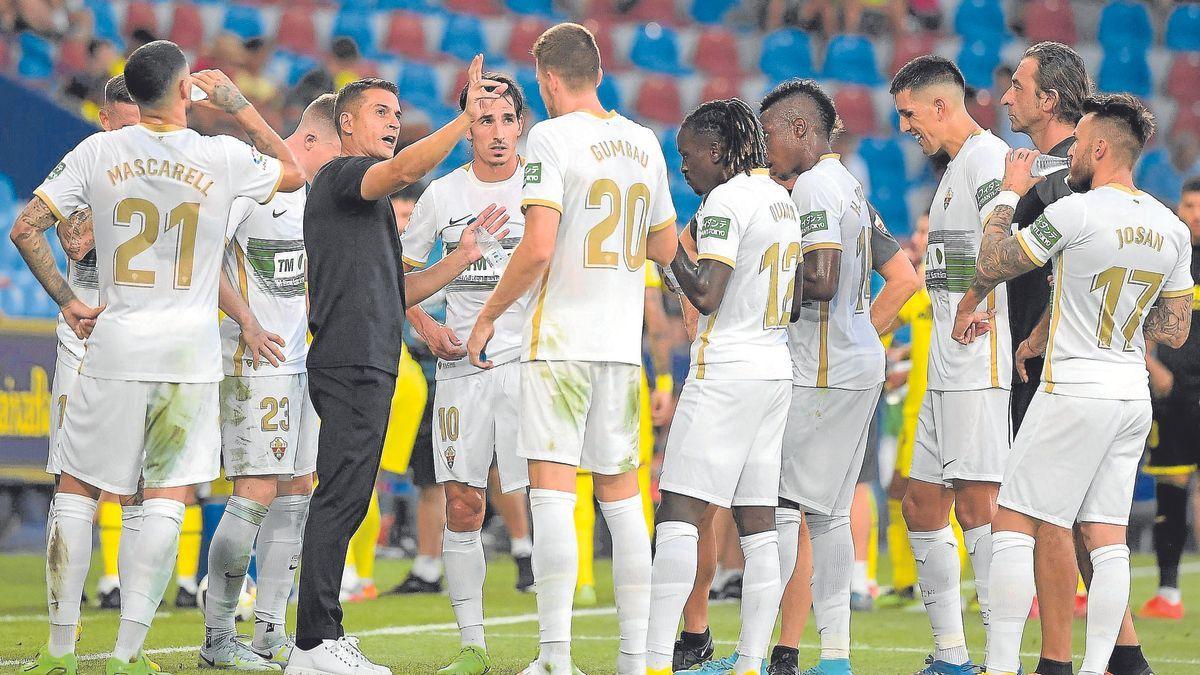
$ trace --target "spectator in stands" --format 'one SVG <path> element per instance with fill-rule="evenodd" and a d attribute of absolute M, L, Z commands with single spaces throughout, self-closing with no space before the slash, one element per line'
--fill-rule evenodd
<path fill-rule="evenodd" d="M 11 4 L 11 28 L 13 32 L 30 30 L 46 37 L 59 38 L 67 32 L 71 24 L 70 13 L 67 8 L 66 0 L 15 0 Z"/>
<path fill-rule="evenodd" d="M 337 37 L 332 43 L 330 56 L 327 60 L 326 68 L 331 75 L 337 90 L 347 83 L 354 81 L 369 74 L 370 68 L 362 61 L 357 44 L 349 37 Z"/>
<path fill-rule="evenodd" d="M 111 43 L 102 39 L 94 38 L 88 44 L 88 62 L 85 70 L 71 76 L 63 88 L 63 94 L 79 102 L 91 101 L 97 109 L 103 103 L 103 95 L 105 83 L 116 74 L 120 74 L 123 63 L 121 55 Z"/>

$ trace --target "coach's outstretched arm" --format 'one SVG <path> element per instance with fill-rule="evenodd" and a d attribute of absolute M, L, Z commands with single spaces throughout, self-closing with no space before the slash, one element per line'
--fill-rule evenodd
<path fill-rule="evenodd" d="M 95 325 L 96 318 L 104 308 L 104 305 L 95 308 L 89 307 L 77 298 L 58 268 L 50 248 L 45 232 L 58 222 L 54 210 L 39 196 L 34 196 L 20 213 L 10 233 L 10 239 L 18 249 L 32 273 L 52 299 L 58 304 L 67 323 L 79 338 L 83 339 L 89 336 Z"/>
<path fill-rule="evenodd" d="M 506 91 L 507 85 L 497 81 L 482 78 L 483 66 L 483 55 L 476 55 L 468 69 L 467 107 L 454 120 L 427 136 L 406 147 L 389 160 L 379 162 L 366 171 L 361 183 L 361 193 L 364 200 L 377 200 L 392 194 L 406 186 L 417 182 L 435 168 L 467 133 L 475 118 Z"/>

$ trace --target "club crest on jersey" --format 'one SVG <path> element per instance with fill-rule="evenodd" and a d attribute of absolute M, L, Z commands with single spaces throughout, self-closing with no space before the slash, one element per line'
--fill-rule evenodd
<path fill-rule="evenodd" d="M 711 238 L 727 240 L 731 223 L 730 219 L 726 217 L 712 216 L 703 217 L 700 233 L 700 238 Z"/>
<path fill-rule="evenodd" d="M 286 453 L 287 447 L 286 441 L 280 437 L 275 437 L 270 444 L 270 448 L 277 461 L 281 461 Z"/>
<path fill-rule="evenodd" d="M 47 180 L 52 180 L 56 178 L 64 172 L 66 166 L 65 162 L 60 162 L 54 168 L 47 177 Z"/>
<path fill-rule="evenodd" d="M 453 446 L 451 446 L 446 448 L 444 452 L 444 456 L 446 460 L 448 468 L 453 468 L 456 456 L 456 452 Z"/>
<path fill-rule="evenodd" d="M 953 190 L 948 187 L 945 197 L 943 201 L 943 210 L 947 210 L 953 198 Z"/>
<path fill-rule="evenodd" d="M 537 184 L 541 182 L 541 174 L 542 164 L 539 162 L 525 164 L 524 171 L 524 183 L 529 184 Z"/>

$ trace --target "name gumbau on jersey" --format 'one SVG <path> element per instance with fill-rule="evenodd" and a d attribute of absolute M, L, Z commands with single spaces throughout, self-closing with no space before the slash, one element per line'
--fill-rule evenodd
<path fill-rule="evenodd" d="M 1144 245 L 1161 252 L 1164 244 L 1164 239 L 1163 235 L 1150 228 L 1143 226 L 1128 226 L 1114 230 L 1119 243 L 1118 249 L 1122 249 L 1127 245 Z"/>
<path fill-rule="evenodd" d="M 106 172 L 112 186 L 131 178 L 152 177 L 162 177 L 171 179 L 193 187 L 206 197 L 215 180 L 206 173 L 194 167 L 182 163 L 152 158 L 141 158 L 116 164 Z"/>
<path fill-rule="evenodd" d="M 606 140 L 590 146 L 590 150 L 597 161 L 620 157 L 624 157 L 635 160 L 643 167 L 647 167 L 649 159 L 648 154 L 636 145 L 627 140 L 616 139 L 618 140 Z"/>

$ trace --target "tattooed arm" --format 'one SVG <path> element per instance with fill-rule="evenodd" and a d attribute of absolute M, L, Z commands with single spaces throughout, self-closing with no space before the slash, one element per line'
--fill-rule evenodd
<path fill-rule="evenodd" d="M 86 338 L 94 327 L 96 317 L 103 308 L 89 308 L 78 299 L 57 267 L 45 232 L 58 221 L 49 206 L 39 197 L 34 196 L 20 214 L 10 233 L 10 238 L 21 254 L 34 276 L 54 301 L 58 304 L 67 323 L 81 339 Z"/>
<path fill-rule="evenodd" d="M 1147 313 L 1143 328 L 1145 337 L 1176 349 L 1182 346 L 1188 338 L 1191 325 L 1192 295 L 1173 297 L 1159 297 L 1155 304 Z"/>
<path fill-rule="evenodd" d="M 989 321 L 995 310 L 980 312 L 978 308 L 997 285 L 1041 266 L 1030 258 L 1018 241 L 1017 236 L 1010 234 L 1015 209 L 1003 204 L 994 208 L 986 220 L 977 259 L 974 281 L 959 303 L 952 333 L 952 338 L 964 344 L 968 344 L 991 329 Z"/>
<path fill-rule="evenodd" d="M 67 218 L 66 222 L 59 223 L 56 231 L 60 242 L 69 259 L 76 261 L 82 260 L 95 246 L 91 208 L 85 208 L 76 211 Z"/>

